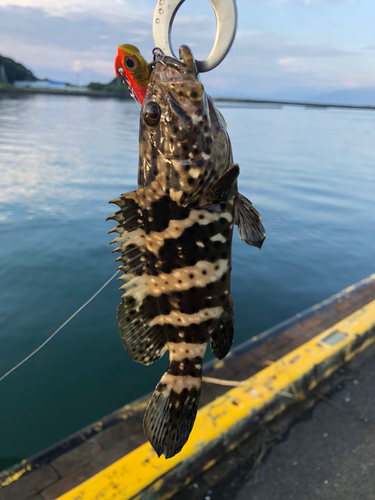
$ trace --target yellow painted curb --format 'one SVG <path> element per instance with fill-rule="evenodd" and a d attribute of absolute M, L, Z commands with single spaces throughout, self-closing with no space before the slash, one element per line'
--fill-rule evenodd
<path fill-rule="evenodd" d="M 219 440 L 230 439 L 231 432 L 244 421 L 257 420 L 261 412 L 265 413 L 265 420 L 271 420 L 296 400 L 305 378 L 307 382 L 305 389 L 311 389 L 334 372 L 337 368 L 374 342 L 375 336 L 367 334 L 375 325 L 375 300 L 338 323 L 247 380 L 245 384 L 229 391 L 200 410 L 190 437 L 182 451 L 176 456 L 168 460 L 157 457 L 150 444 L 146 444 L 136 449 L 72 490 L 61 496 L 57 500 L 127 500 L 139 496 L 146 489 L 151 498 L 154 492 L 156 498 L 169 498 L 176 490 L 159 496 L 157 492 L 163 487 L 164 480 L 163 476 L 185 461 L 191 460 L 203 450 Z M 207 461 L 204 469 L 211 467 L 220 456 L 211 456 Z M 227 450 L 236 446 L 236 441 L 226 445 Z M 185 484 L 191 481 L 186 472 Z M 310 374 L 310 378 L 305 377 Z"/>

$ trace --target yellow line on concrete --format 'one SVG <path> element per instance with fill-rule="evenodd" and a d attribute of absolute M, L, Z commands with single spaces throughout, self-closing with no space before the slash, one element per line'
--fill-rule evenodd
<path fill-rule="evenodd" d="M 8 486 L 22 477 L 25 473 L 30 471 L 32 470 L 32 466 L 30 465 L 26 465 L 26 466 L 20 469 L 19 470 L 8 477 L 3 481 L 0 482 L 0 485 L 2 488 Z M 26 463 L 25 459 L 24 461 L 20 463 Z"/>
<path fill-rule="evenodd" d="M 324 378 L 332 374 L 339 367 L 338 363 L 329 363 L 329 359 L 342 350 L 346 362 L 358 352 L 370 345 L 375 339 L 370 337 L 362 343 L 357 341 L 375 325 L 375 300 L 338 323 L 247 380 L 246 385 L 234 388 L 201 409 L 198 414 L 191 436 L 182 451 L 172 459 L 158 458 L 150 444 L 144 444 L 72 490 L 61 496 L 57 500 L 128 500 L 138 495 L 146 488 L 152 485 L 153 491 L 157 492 L 163 484 L 163 475 L 214 441 L 221 438 L 242 419 L 257 415 L 259 411 L 277 398 L 286 402 L 278 406 L 277 413 L 281 413 L 291 402 L 281 394 L 286 391 L 292 394 L 294 384 L 318 365 L 328 361 L 324 373 L 319 380 L 312 380 L 309 390 Z M 215 456 L 211 461 L 207 463 L 205 469 L 215 464 Z M 276 417 L 275 413 L 268 418 Z"/>

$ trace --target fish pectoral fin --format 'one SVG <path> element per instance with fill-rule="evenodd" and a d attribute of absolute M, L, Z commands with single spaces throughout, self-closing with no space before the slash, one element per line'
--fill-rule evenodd
<path fill-rule="evenodd" d="M 238 232 L 240 239 L 249 245 L 254 246 L 260 249 L 266 237 L 266 233 L 262 223 L 262 218 L 253 205 L 248 199 L 239 193 L 238 193 L 235 200 L 235 223 L 238 227 Z"/>
<path fill-rule="evenodd" d="M 237 163 L 223 173 L 213 184 L 210 189 L 208 194 L 208 198 L 211 202 L 212 205 L 219 204 L 227 199 L 235 185 L 240 171 Z"/>
<path fill-rule="evenodd" d="M 179 453 L 189 437 L 195 421 L 199 402 L 201 378 L 197 379 L 198 384 L 193 388 L 187 388 L 178 387 L 179 392 L 173 388 L 173 384 L 167 384 L 162 381 L 168 374 L 167 372 L 157 386 L 150 400 L 145 413 L 143 425 L 145 434 L 158 456 L 164 455 L 167 459 L 172 457 Z"/>
<path fill-rule="evenodd" d="M 231 298 L 225 307 L 223 312 L 214 331 L 211 335 L 210 339 L 211 349 L 216 358 L 223 359 L 227 355 L 231 348 L 233 343 L 234 329 L 234 321 L 233 304 Z"/>

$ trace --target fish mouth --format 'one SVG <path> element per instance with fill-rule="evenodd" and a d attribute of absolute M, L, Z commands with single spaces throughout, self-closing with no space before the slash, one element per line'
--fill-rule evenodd
<path fill-rule="evenodd" d="M 196 105 L 200 105 L 204 94 L 204 90 L 203 86 L 194 70 L 194 60 L 190 51 L 187 47 L 185 51 L 180 51 L 182 58 L 179 60 L 173 57 L 165 55 L 161 49 L 157 48 L 153 50 L 154 57 L 153 82 L 165 88 L 169 95 L 169 99 L 175 101 L 177 108 L 183 107 L 186 114 L 196 114 Z"/>
<path fill-rule="evenodd" d="M 165 66 L 165 67 L 169 67 L 175 69 L 180 73 L 184 73 L 188 68 L 184 62 L 173 57 L 165 55 L 163 51 L 159 48 L 154 48 L 153 51 L 154 58 L 154 62 L 155 64 L 159 63 Z"/>
<path fill-rule="evenodd" d="M 154 61 L 155 65 L 158 61 L 165 66 L 173 68 L 180 72 L 186 72 L 184 71 L 189 70 L 195 75 L 193 76 L 198 77 L 198 71 L 196 65 L 195 59 L 192 53 L 190 48 L 186 45 L 182 45 L 179 49 L 179 59 L 170 56 L 166 56 L 164 52 L 159 48 L 157 47 L 153 49 Z"/>

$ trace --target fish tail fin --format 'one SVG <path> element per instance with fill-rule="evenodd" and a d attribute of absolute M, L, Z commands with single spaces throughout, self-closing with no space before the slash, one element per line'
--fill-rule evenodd
<path fill-rule="evenodd" d="M 158 456 L 164 455 L 168 459 L 179 453 L 188 439 L 194 424 L 198 408 L 201 389 L 202 372 L 201 371 L 202 361 L 192 360 L 199 368 L 199 374 L 185 375 L 185 362 L 170 362 L 167 372 L 163 375 L 150 400 L 145 413 L 143 425 L 145 434 Z"/>

